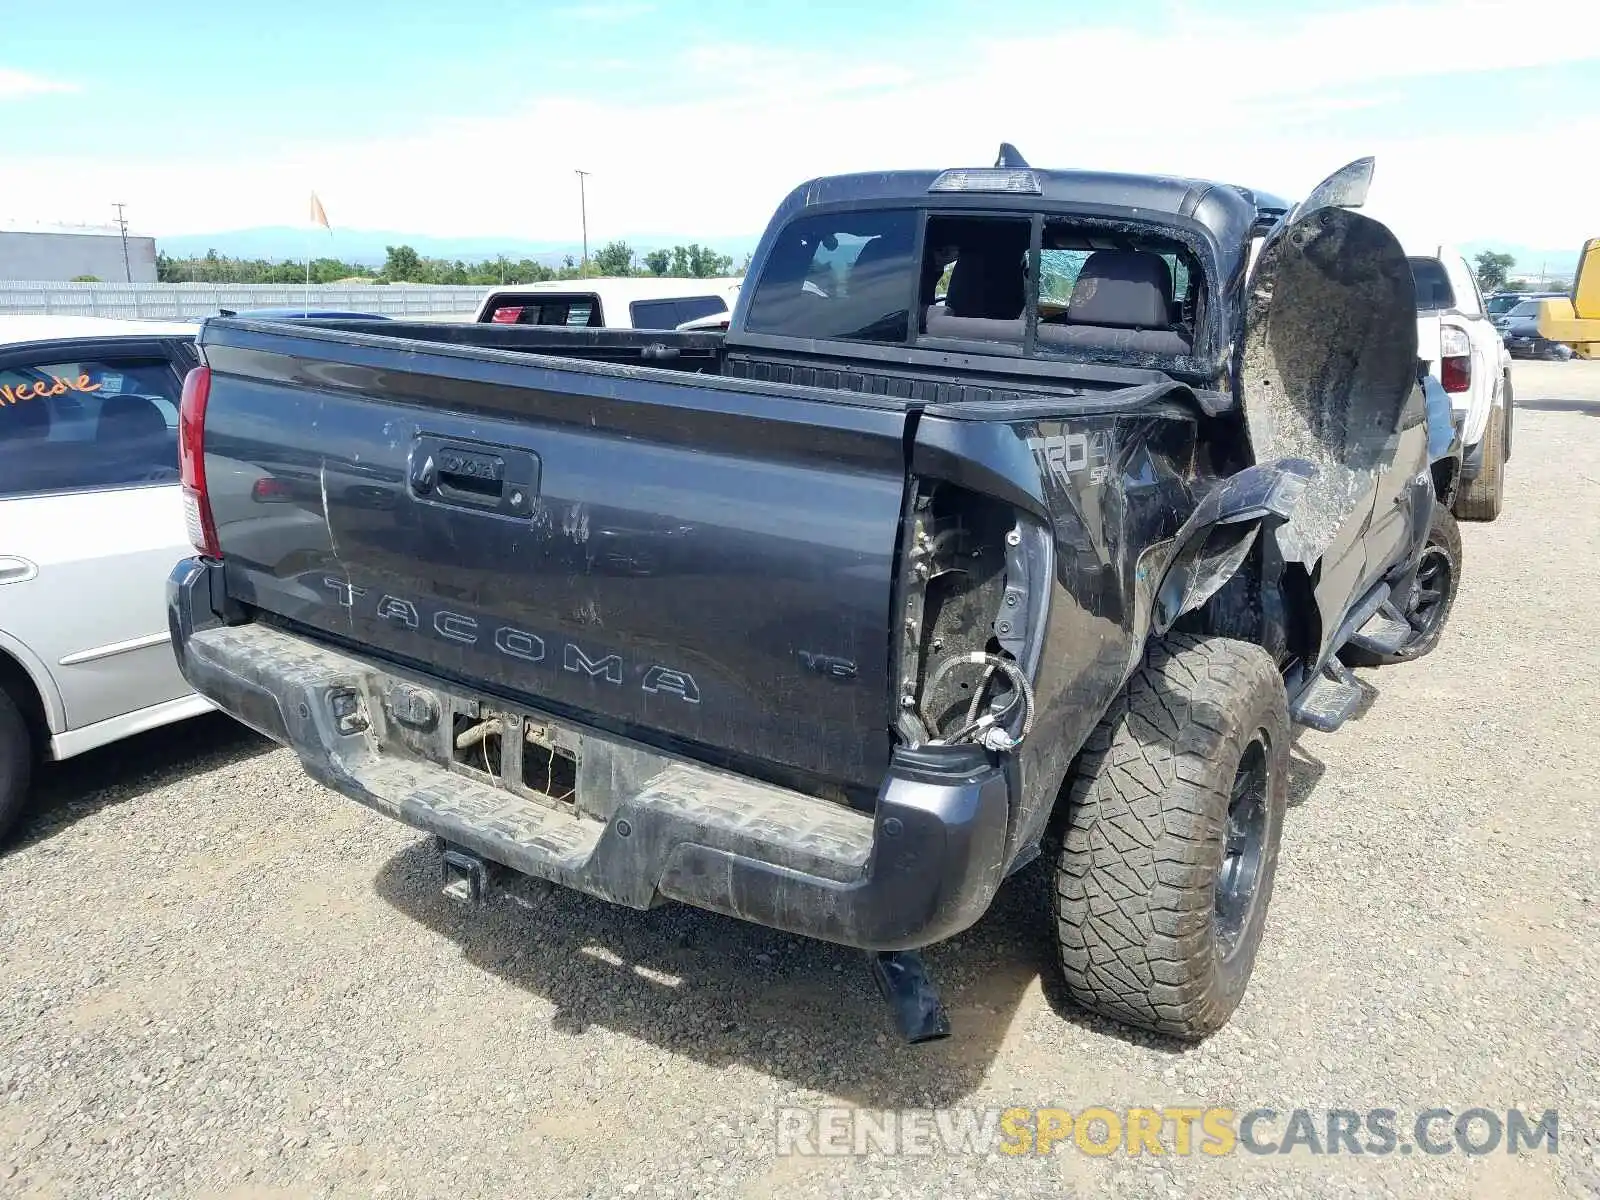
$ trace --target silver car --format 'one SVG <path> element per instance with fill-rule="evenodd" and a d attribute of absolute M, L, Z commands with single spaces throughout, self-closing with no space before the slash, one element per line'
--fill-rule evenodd
<path fill-rule="evenodd" d="M 0 316 L 0 838 L 23 808 L 36 761 L 69 757 L 127 736 L 210 710 L 211 704 L 193 693 L 177 670 L 166 627 L 164 585 L 171 567 L 192 550 L 185 527 L 177 463 L 177 426 L 182 377 L 198 361 L 193 341 L 197 326 L 99 318 Z"/>

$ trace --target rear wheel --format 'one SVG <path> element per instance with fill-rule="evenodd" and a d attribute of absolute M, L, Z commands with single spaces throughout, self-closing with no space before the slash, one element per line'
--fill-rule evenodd
<path fill-rule="evenodd" d="M 1171 635 L 1156 644 L 1086 744 L 1069 792 L 1055 870 L 1054 910 L 1060 966 L 1072 1000 L 1097 1013 L 1145 1029 L 1186 1039 L 1200 1039 L 1224 1025 L 1244 994 L 1263 933 L 1287 802 L 1290 734 L 1285 690 L 1274 660 L 1258 646 L 1225 638 Z"/>
<path fill-rule="evenodd" d="M 26 722 L 9 694 L 0 689 L 0 842 L 5 837 L 20 815 L 28 793 L 32 770 L 32 744 Z"/>
<path fill-rule="evenodd" d="M 1340 658 L 1349 666 L 1380 666 L 1412 661 L 1429 653 L 1437 646 L 1453 605 L 1460 578 L 1462 551 L 1460 532 L 1454 517 L 1436 504 L 1429 534 L 1412 587 L 1400 607 L 1402 615 L 1413 630 L 1411 638 L 1401 650 L 1393 653 L 1377 653 L 1349 644 L 1340 651 Z"/>
<path fill-rule="evenodd" d="M 1482 460 L 1477 477 L 1465 483 L 1458 493 L 1454 508 L 1455 515 L 1462 520 L 1481 521 L 1494 521 L 1500 513 L 1503 500 L 1505 452 L 1505 427 L 1508 409 L 1503 405 L 1492 410 L 1484 434 Z"/>

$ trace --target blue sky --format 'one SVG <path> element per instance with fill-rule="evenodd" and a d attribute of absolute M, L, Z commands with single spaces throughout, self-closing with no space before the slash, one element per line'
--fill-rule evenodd
<path fill-rule="evenodd" d="M 590 235 L 678 234 L 704 238 L 755 233 L 784 191 L 809 176 L 844 170 L 986 162 L 1004 137 L 1039 163 L 1217 176 L 1295 196 L 1349 157 L 1378 155 L 1373 211 L 1418 237 L 1562 247 L 1600 233 L 1593 161 L 1581 149 L 1600 145 L 1600 48 L 1581 3 L 1553 0 L 1533 8 L 1496 0 L 1395 4 L 1191 3 L 1155 0 L 1092 6 L 1044 0 L 770 4 L 754 0 L 471 0 L 463 4 L 282 0 L 264 6 L 80 0 L 67 6 L 0 0 L 0 160 L 12 185 L 0 190 L 0 221 L 106 221 L 112 201 L 126 201 L 135 227 L 161 235 L 302 222 L 314 187 L 336 227 L 559 240 L 577 235 L 575 168 L 590 170 Z"/>

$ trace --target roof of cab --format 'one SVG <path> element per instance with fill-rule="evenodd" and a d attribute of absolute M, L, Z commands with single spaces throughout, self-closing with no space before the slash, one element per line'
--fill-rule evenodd
<path fill-rule="evenodd" d="M 755 259 L 760 262 L 778 228 L 810 208 L 822 206 L 877 208 L 896 205 L 923 208 L 971 208 L 1094 214 L 1134 221 L 1186 223 L 1200 227 L 1226 257 L 1235 258 L 1246 248 L 1253 233 L 1281 216 L 1291 205 L 1279 197 L 1231 184 L 1166 175 L 1129 174 L 1090 170 L 1026 168 L 1038 181 L 1038 191 L 930 190 L 946 170 L 909 170 L 850 174 L 816 178 L 794 189 L 776 211 Z M 992 168 L 955 168 L 979 173 Z"/>
<path fill-rule="evenodd" d="M 0 315 L 0 346 L 12 346 L 36 342 L 116 337 L 194 337 L 198 329 L 197 322 L 156 321 L 84 316 Z"/>

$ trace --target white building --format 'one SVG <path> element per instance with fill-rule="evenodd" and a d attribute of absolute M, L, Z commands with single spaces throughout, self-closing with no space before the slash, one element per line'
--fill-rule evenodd
<path fill-rule="evenodd" d="M 104 282 L 156 283 L 156 244 L 152 237 L 128 235 L 124 254 L 124 240 L 116 227 L 27 225 L 0 224 L 0 281 L 67 281 L 86 276 Z"/>

